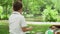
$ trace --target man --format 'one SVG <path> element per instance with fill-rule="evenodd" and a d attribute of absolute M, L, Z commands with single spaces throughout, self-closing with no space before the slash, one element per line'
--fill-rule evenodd
<path fill-rule="evenodd" d="M 27 24 L 26 24 L 24 16 L 22 14 L 22 3 L 20 2 L 15 2 L 13 5 L 13 10 L 14 10 L 10 17 L 9 18 L 9 30 L 10 34 L 26 34 L 24 32 L 28 31 L 32 29 L 32 27 L 27 28 Z"/>
<path fill-rule="evenodd" d="M 53 25 L 44 33 L 47 34 L 54 34 L 54 31 L 57 29 L 55 25 Z"/>

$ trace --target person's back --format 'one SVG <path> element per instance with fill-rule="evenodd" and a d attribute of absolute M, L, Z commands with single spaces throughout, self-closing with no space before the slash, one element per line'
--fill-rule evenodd
<path fill-rule="evenodd" d="M 10 32 L 11 34 L 24 34 L 24 32 L 22 31 L 22 29 L 21 29 L 21 21 L 20 21 L 24 17 L 17 12 L 13 12 L 13 14 L 10 16 L 10 18 L 9 18 L 9 29 L 10 29 Z M 15 14 L 14 14 L 15 13 Z"/>

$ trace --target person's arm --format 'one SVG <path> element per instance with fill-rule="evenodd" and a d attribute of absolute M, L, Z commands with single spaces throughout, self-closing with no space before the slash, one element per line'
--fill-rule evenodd
<path fill-rule="evenodd" d="M 32 27 L 26 28 L 28 27 L 22 27 L 23 32 L 24 32 L 32 30 Z"/>
<path fill-rule="evenodd" d="M 24 32 L 32 30 L 32 27 L 27 27 L 27 24 L 24 17 L 21 17 L 21 27 L 23 31 Z"/>

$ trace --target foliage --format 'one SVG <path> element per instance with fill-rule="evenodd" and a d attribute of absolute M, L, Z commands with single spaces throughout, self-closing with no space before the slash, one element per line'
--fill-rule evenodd
<path fill-rule="evenodd" d="M 53 10 L 49 7 L 47 5 L 47 9 L 44 10 L 42 14 L 43 16 L 43 20 L 47 22 L 56 22 L 57 20 L 58 15 L 58 11 L 54 10 L 56 9 Z"/>
<path fill-rule="evenodd" d="M 60 0 L 51 0 L 54 4 L 54 6 L 59 12 L 60 14 Z"/>
<path fill-rule="evenodd" d="M 12 7 L 12 0 L 0 0 L 0 19 L 8 19 L 8 14 L 10 14 L 12 10 L 11 11 Z M 2 5 L 2 9 L 1 7 Z M 1 10 L 2 10 L 2 11 L 1 12 Z"/>
<path fill-rule="evenodd" d="M 1 5 L 0 7 L 0 15 L 1 15 L 3 11 L 3 7 Z"/>
<path fill-rule="evenodd" d="M 1 15 L 3 11 L 3 7 L 1 5 L 0 8 L 0 18 L 1 20 Z"/>
<path fill-rule="evenodd" d="M 35 1 L 37 0 L 26 0 L 24 1 L 23 2 L 23 8 L 24 6 L 23 10 L 29 14 L 33 14 L 34 15 L 42 13 L 40 12 L 40 8 L 44 3 L 44 1 L 40 0 Z"/>
<path fill-rule="evenodd" d="M 31 17 L 35 18 L 35 17 L 38 17 L 39 18 L 38 16 L 41 16 L 44 15 L 41 13 L 47 9 L 48 10 L 48 12 L 51 11 L 51 13 L 56 12 L 57 13 L 58 12 L 58 16 L 60 16 L 60 4 L 59 3 L 60 3 L 60 0 L 22 0 L 22 3 L 23 3 L 23 14 L 25 17 L 29 17 L 30 18 Z M 18 0 L 0 0 L 0 6 L 2 6 L 3 10 L 2 13 L 0 12 L 1 13 L 1 17 L 0 17 L 1 19 L 8 19 L 9 15 L 11 14 L 11 11 L 12 11 L 12 3 Z M 52 17 L 50 17 L 51 19 L 50 19 L 52 21 L 53 20 L 53 21 L 57 21 L 57 18 L 56 18 L 57 16 L 53 17 L 53 19 L 52 19 Z M 48 9 L 46 8 L 48 6 L 48 8 L 51 8 L 51 9 Z M 43 19 L 45 19 L 42 17 Z M 50 7 L 49 6 L 50 6 Z M 55 9 L 55 10 L 54 10 Z M 56 19 L 55 18 L 56 18 Z M 59 18 L 58 18 L 59 19 Z M 48 20 L 47 21 L 48 21 Z"/>

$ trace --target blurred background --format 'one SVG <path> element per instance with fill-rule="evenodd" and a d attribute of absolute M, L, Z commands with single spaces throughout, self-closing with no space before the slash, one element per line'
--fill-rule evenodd
<path fill-rule="evenodd" d="M 25 16 L 26 20 L 27 21 L 40 22 L 60 22 L 60 3 L 59 5 L 60 1 L 60 0 L 22 0 L 23 6 L 23 15 Z M 12 4 L 16 1 L 18 1 L 16 0 L 0 0 L 0 20 L 8 20 L 8 19 L 12 12 Z M 21 0 L 18 0 L 19 1 Z"/>
<path fill-rule="evenodd" d="M 9 30 L 8 32 L 9 29 L 8 24 L 9 26 L 8 21 L 8 19 L 11 14 L 13 10 L 12 9 L 12 4 L 16 1 L 22 1 L 23 5 L 23 14 L 25 17 L 26 21 L 33 22 L 43 22 L 41 23 L 46 22 L 60 22 L 60 0 L 0 0 L 0 34 L 9 34 Z M 35 29 L 33 29 L 33 32 L 40 31 L 44 32 L 42 33 L 44 34 L 46 30 L 47 30 L 49 26 L 52 26 L 50 24 L 46 25 L 37 25 L 39 24 L 35 25 L 34 24 L 32 25 L 29 24 L 29 26 L 35 26 Z M 32 34 L 32 32 L 29 33 Z M 41 28 L 40 29 L 40 27 L 41 27 Z M 45 29 L 44 30 L 44 28 L 45 28 Z"/>

